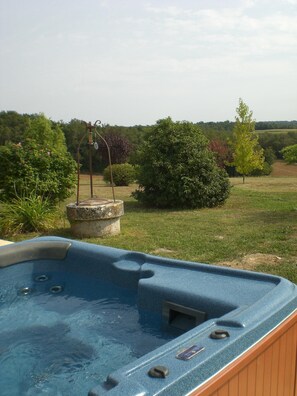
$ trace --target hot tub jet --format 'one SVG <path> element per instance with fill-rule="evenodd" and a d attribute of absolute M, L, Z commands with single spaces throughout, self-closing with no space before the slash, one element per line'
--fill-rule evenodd
<path fill-rule="evenodd" d="M 44 282 L 48 280 L 49 278 L 47 275 L 43 274 L 35 277 L 35 281 L 40 282 Z"/>
<path fill-rule="evenodd" d="M 56 294 L 62 292 L 63 288 L 63 287 L 59 285 L 54 285 L 56 286 L 52 286 L 50 289 L 50 292 L 54 294 Z"/>

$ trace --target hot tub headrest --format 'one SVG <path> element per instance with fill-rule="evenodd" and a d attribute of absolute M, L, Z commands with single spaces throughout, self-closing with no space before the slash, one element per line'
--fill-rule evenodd
<path fill-rule="evenodd" d="M 33 241 L 31 242 L 27 242 L 23 244 L 12 244 L 5 246 L 1 248 L 1 252 L 0 267 L 4 267 L 23 262 L 34 260 L 46 259 L 51 260 L 62 260 L 66 258 L 67 252 L 71 245 L 71 242 L 55 241 Z"/>

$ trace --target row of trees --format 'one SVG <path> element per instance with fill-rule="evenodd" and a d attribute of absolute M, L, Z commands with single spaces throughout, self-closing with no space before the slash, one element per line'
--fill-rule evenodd
<path fill-rule="evenodd" d="M 243 183 L 247 175 L 261 173 L 269 173 L 269 167 L 276 156 L 272 146 L 261 147 L 261 136 L 256 135 L 255 128 L 256 124 L 252 112 L 240 98 L 234 124 L 227 121 L 223 123 L 204 123 L 174 122 L 169 118 L 157 122 L 155 126 L 115 127 L 108 125 L 100 126 L 100 133 L 108 143 L 111 149 L 112 160 L 114 164 L 131 163 L 117 168 L 120 184 L 132 179 L 134 174 L 131 169 L 131 165 L 138 165 L 137 178 L 140 186 L 133 195 L 140 201 L 160 207 L 192 207 L 215 206 L 225 201 L 229 193 L 228 175 L 236 173 L 243 176 Z M 2 199 L 7 200 L 23 194 L 28 195 L 34 190 L 38 196 L 43 196 L 53 204 L 69 196 L 75 183 L 75 163 L 78 147 L 81 147 L 80 156 L 82 169 L 87 166 L 89 147 L 85 124 L 75 119 L 67 123 L 50 121 L 43 115 L 20 115 L 14 112 L 1 112 L 0 117 L 0 191 Z M 92 150 L 94 169 L 101 172 L 108 165 L 108 158 L 105 146 L 100 139 L 92 146 L 98 150 Z M 279 146 L 279 153 L 287 156 L 292 153 Z M 288 132 L 287 137 L 294 143 L 295 133 Z M 214 137 L 213 128 L 219 124 L 219 131 Z"/>
<path fill-rule="evenodd" d="M 268 130 L 272 130 L 297 129 L 297 119 L 292 121 L 258 121 L 260 122 L 255 121 L 255 130 L 259 131 Z M 219 132 L 232 132 L 235 122 L 229 121 L 225 121 L 221 122 L 201 122 L 197 123 L 201 129 L 205 131 L 205 130 Z"/>
<path fill-rule="evenodd" d="M 297 144 L 297 126 L 297 121 L 270 121 L 268 122 L 255 122 L 254 126 L 255 130 L 262 129 L 258 134 L 260 146 L 264 149 L 265 162 L 264 173 L 275 158 L 283 158 L 282 148 L 292 145 Z M 152 129 L 152 126 L 138 126 L 128 127 L 104 125 L 100 131 L 111 146 L 113 163 L 122 163 L 127 161 L 134 162 L 135 153 L 142 143 L 146 134 Z M 220 165 L 224 167 L 231 176 L 236 174 L 234 167 L 225 164 L 232 163 L 231 159 L 232 151 L 229 143 L 232 139 L 232 134 L 235 126 L 235 122 L 226 121 L 224 122 L 200 122 L 196 124 L 210 142 L 210 148 L 215 152 Z M 40 118 L 37 114 L 30 115 L 26 114 L 22 115 L 12 111 L 8 112 L 0 112 L 0 145 L 4 145 L 7 142 L 20 143 L 24 138 L 24 134 L 33 120 Z M 72 157 L 76 159 L 77 155 L 77 148 L 82 136 L 85 134 L 85 127 L 80 120 L 74 119 L 67 123 L 63 122 L 56 123 L 51 121 L 51 128 L 59 130 L 64 133 L 66 146 Z M 103 171 L 107 164 L 107 154 L 105 146 L 98 140 L 99 150 L 93 153 L 94 157 L 93 160 L 95 171 Z M 87 169 L 88 165 L 88 149 L 87 144 L 83 144 L 81 150 L 81 154 L 82 170 Z M 262 131 L 267 128 L 283 130 L 281 133 L 272 131 Z"/>

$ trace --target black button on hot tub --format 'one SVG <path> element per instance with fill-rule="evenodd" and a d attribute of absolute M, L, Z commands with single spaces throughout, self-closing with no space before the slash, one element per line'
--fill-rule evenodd
<path fill-rule="evenodd" d="M 230 333 L 229 335 L 228 331 L 219 329 L 214 331 L 210 334 L 210 338 L 215 339 L 224 339 L 230 337 Z"/>
<path fill-rule="evenodd" d="M 149 370 L 148 375 L 153 378 L 166 378 L 164 377 L 168 376 L 169 372 L 168 368 L 164 366 L 156 366 L 154 367 L 153 367 Z"/>

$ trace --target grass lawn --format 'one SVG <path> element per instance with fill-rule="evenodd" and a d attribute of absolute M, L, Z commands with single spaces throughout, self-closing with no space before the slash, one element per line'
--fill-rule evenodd
<path fill-rule="evenodd" d="M 266 133 L 264 132 L 271 133 L 284 133 L 293 132 L 297 132 L 297 129 L 276 129 L 260 130 L 260 129 L 255 131 L 258 133 Z"/>
<path fill-rule="evenodd" d="M 237 267 L 278 274 L 287 278 L 297 283 L 297 166 L 295 174 L 289 176 L 267 177 L 248 177 L 244 185 L 241 178 L 231 179 L 232 188 L 230 197 L 224 206 L 212 209 L 188 210 L 160 210 L 144 208 L 130 196 L 136 186 L 122 187 L 115 188 L 116 199 L 122 199 L 125 203 L 125 214 L 121 220 L 121 235 L 112 237 L 83 239 L 89 242 L 186 260 Z M 71 237 L 68 221 L 64 214 L 65 204 L 61 209 L 63 214 L 56 229 L 50 231 L 51 235 Z M 95 177 L 94 182 L 96 195 L 101 198 L 112 198 L 111 189 L 105 186 L 100 177 Z M 88 176 L 82 176 L 81 199 L 89 197 Z M 14 240 L 24 239 L 24 236 L 17 236 Z M 68 202 L 75 202 L 74 195 Z M 37 235 L 25 235 L 26 239 Z"/>

